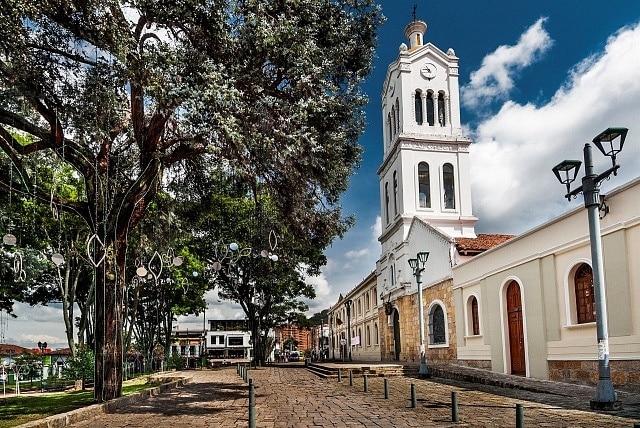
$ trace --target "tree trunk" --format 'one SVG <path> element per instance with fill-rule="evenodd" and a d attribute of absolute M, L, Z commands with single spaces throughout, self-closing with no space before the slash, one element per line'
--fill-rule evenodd
<path fill-rule="evenodd" d="M 122 390 L 123 371 L 122 364 L 123 358 L 122 335 L 122 306 L 124 271 L 124 251 L 115 248 L 115 243 L 106 244 L 106 256 L 96 269 L 96 297 L 95 358 L 94 398 L 96 402 L 104 402 L 121 396 Z"/>

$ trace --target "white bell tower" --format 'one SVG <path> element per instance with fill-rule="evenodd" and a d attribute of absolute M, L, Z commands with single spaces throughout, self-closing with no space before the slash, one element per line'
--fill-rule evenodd
<path fill-rule="evenodd" d="M 423 42 L 427 24 L 419 20 L 415 20 L 405 27 L 404 33 L 410 45 L 400 44 L 398 59 L 389 65 L 383 87 L 382 99 L 384 158 L 379 170 L 382 229 L 381 242 L 384 248 L 387 241 L 397 243 L 406 239 L 413 218 L 418 217 L 450 237 L 475 237 L 474 225 L 477 220 L 472 213 L 471 191 L 469 165 L 469 148 L 471 140 L 463 136 L 461 127 L 458 73 L 458 60 L 453 49 L 444 52 L 432 44 Z"/>

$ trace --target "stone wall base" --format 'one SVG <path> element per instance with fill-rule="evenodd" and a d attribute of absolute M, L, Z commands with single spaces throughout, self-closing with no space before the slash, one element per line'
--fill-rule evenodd
<path fill-rule="evenodd" d="M 463 366 L 480 369 L 487 370 L 491 371 L 491 361 L 487 360 L 458 360 L 457 359 L 456 364 Z"/>
<path fill-rule="evenodd" d="M 598 381 L 598 361 L 588 361 L 584 360 L 572 361 L 548 360 L 549 380 L 584 384 L 591 385 L 596 385 Z M 611 379 L 614 386 L 635 385 L 640 384 L 640 360 L 612 360 L 610 364 Z"/>

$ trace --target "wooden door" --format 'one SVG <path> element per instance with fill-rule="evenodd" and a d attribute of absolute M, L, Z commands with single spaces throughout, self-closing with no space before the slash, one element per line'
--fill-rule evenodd
<path fill-rule="evenodd" d="M 401 340 L 399 320 L 399 313 L 397 309 L 398 308 L 394 308 L 393 314 L 394 342 L 394 360 L 399 361 L 400 357 L 401 347 Z"/>
<path fill-rule="evenodd" d="M 516 281 L 512 281 L 507 288 L 507 304 L 509 348 L 510 352 L 511 374 L 526 376 L 525 349 L 523 323 L 523 315 L 521 299 L 520 288 Z"/>

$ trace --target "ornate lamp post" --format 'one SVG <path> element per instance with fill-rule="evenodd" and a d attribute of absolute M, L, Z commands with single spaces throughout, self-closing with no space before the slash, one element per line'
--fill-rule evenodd
<path fill-rule="evenodd" d="M 552 170 L 560 182 L 566 185 L 567 191 L 565 197 L 569 200 L 583 192 L 584 204 L 588 212 L 589 229 L 591 250 L 598 347 L 598 360 L 599 378 L 594 399 L 590 401 L 590 408 L 601 410 L 615 410 L 620 408 L 620 402 L 616 400 L 616 394 L 610 376 L 608 330 L 608 317 L 607 313 L 603 263 L 601 245 L 599 209 L 601 205 L 599 190 L 600 183 L 612 174 L 616 175 L 620 165 L 616 165 L 616 156 L 622 149 L 628 130 L 627 128 L 608 128 L 596 137 L 592 141 L 601 152 L 612 159 L 612 167 L 598 175 L 594 172 L 591 144 L 587 143 L 583 148 L 585 168 L 585 175 L 582 179 L 582 186 L 570 191 L 570 185 L 576 178 L 581 162 L 576 160 L 566 160 L 555 166 Z M 606 143 L 610 147 L 604 147 L 602 143 Z M 620 146 L 614 145 L 617 139 Z"/>
<path fill-rule="evenodd" d="M 351 345 L 351 337 L 350 322 L 352 301 L 351 299 L 347 299 L 344 304 L 346 309 L 347 319 L 348 323 L 347 324 L 347 336 L 348 356 L 348 361 L 352 362 Z"/>
<path fill-rule="evenodd" d="M 416 258 L 409 259 L 408 262 L 412 270 L 417 282 L 418 294 L 419 330 L 420 344 L 420 361 L 419 376 L 422 378 L 429 378 L 430 376 L 426 362 L 426 353 L 424 341 L 424 320 L 423 313 L 422 290 L 421 274 L 425 270 L 425 266 L 430 252 L 418 252 Z"/>
<path fill-rule="evenodd" d="M 44 353 L 47 347 L 47 342 L 38 342 L 38 347 L 41 353 L 41 392 L 44 392 Z"/>

